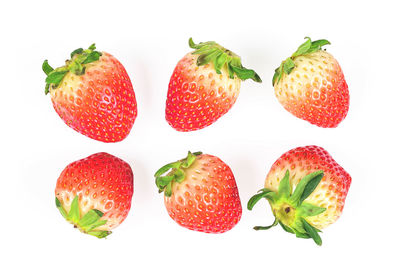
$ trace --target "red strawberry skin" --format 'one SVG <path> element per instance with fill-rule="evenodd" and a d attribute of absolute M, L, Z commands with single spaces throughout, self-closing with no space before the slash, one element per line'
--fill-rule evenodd
<path fill-rule="evenodd" d="M 321 147 L 312 145 L 312 146 L 298 147 L 287 152 L 280 157 L 272 166 L 265 180 L 265 187 L 275 191 L 279 188 L 279 180 L 283 178 L 286 171 L 289 170 L 292 177 L 291 180 L 293 186 L 296 186 L 302 178 L 311 173 L 320 170 L 324 170 L 324 177 L 313 193 L 308 197 L 306 201 L 318 206 L 326 208 L 326 211 L 319 215 L 308 218 L 312 225 L 320 229 L 322 229 L 336 221 L 342 213 L 348 191 L 352 180 L 350 175 L 338 164 L 326 150 Z"/>
<path fill-rule="evenodd" d="M 227 164 L 217 157 L 206 154 L 201 154 L 196 156 L 195 161 L 187 168 L 182 168 L 185 175 L 182 182 L 172 182 L 170 197 L 164 190 L 164 200 L 167 211 L 171 218 L 180 225 L 191 230 L 208 233 L 223 233 L 233 228 L 240 220 L 242 213 L 242 207 L 235 179 L 231 170 Z M 167 175 L 173 174 L 173 171 Z"/>
<path fill-rule="evenodd" d="M 131 207 L 131 203 L 133 192 L 133 173 L 130 166 L 124 161 L 116 157 L 106 153 L 98 153 L 74 162 L 68 165 L 62 172 L 57 181 L 55 192 L 56 197 L 67 212 L 70 210 L 72 201 L 76 195 L 79 199 L 79 208 L 82 216 L 92 209 L 96 209 L 104 213 L 103 220 L 107 220 L 107 223 L 96 229 L 109 231 L 122 223 L 127 216 Z"/>
<path fill-rule="evenodd" d="M 93 139 L 104 142 L 117 142 L 125 139 L 130 132 L 137 115 L 137 103 L 133 87 L 130 79 L 123 65 L 114 57 L 108 53 L 102 52 L 99 60 L 86 64 L 86 69 L 82 75 L 77 75 L 72 72 L 68 72 L 64 77 L 60 84 L 55 87 L 50 86 L 50 92 L 53 105 L 55 110 L 64 122 L 70 127 L 80 133 Z"/>

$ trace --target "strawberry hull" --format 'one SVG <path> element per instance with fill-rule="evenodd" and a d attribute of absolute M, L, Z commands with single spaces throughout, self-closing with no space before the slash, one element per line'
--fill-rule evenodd
<path fill-rule="evenodd" d="M 62 215 L 71 223 L 83 232 L 100 237 L 104 237 L 110 234 L 112 230 L 124 221 L 130 211 L 133 192 L 133 173 L 129 164 L 118 158 L 106 153 L 98 153 L 74 162 L 70 164 L 63 170 L 58 179 L 55 191 L 57 207 Z"/>
<path fill-rule="evenodd" d="M 282 155 L 272 166 L 266 178 L 264 188 L 260 190 L 249 201 L 247 207 L 250 211 L 262 199 L 266 199 L 269 203 L 272 211 L 275 217 L 273 224 L 269 226 L 257 226 L 253 229 L 260 230 L 267 230 L 279 224 L 284 230 L 295 235 L 299 238 L 312 238 L 316 244 L 320 245 L 323 243 L 318 233 L 324 228 L 335 222 L 341 215 L 344 207 L 345 201 L 351 182 L 351 177 L 331 156 L 326 150 L 318 146 L 307 146 L 295 148 Z"/>

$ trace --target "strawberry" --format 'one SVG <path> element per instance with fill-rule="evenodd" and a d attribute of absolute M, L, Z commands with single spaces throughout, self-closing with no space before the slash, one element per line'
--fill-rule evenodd
<path fill-rule="evenodd" d="M 135 95 L 130 79 L 123 65 L 114 57 L 108 53 L 95 51 L 95 46 L 93 43 L 86 51 L 81 48 L 76 50 L 71 53 L 71 59 L 66 61 L 66 65 L 58 68 L 54 70 L 48 63 L 46 59 L 41 67 L 47 75 L 45 93 L 50 93 L 54 108 L 58 114 L 68 126 L 80 133 L 98 141 L 107 142 L 117 142 L 123 140 L 129 133 L 137 115 L 137 107 Z"/>
<path fill-rule="evenodd" d="M 329 154 L 326 150 L 317 146 L 307 146 L 293 149 L 284 154 L 274 163 L 265 180 L 265 188 L 260 190 L 259 193 L 252 197 L 247 204 L 250 211 L 260 199 L 265 198 L 269 201 L 275 220 L 271 226 L 258 226 L 253 229 L 259 230 L 263 230 L 271 228 L 279 223 L 285 231 L 296 234 L 297 237 L 304 238 L 311 238 L 319 245 L 323 244 L 318 233 L 322 229 L 333 223 L 340 217 L 351 182 L 351 177 Z"/>
<path fill-rule="evenodd" d="M 169 215 L 174 220 L 180 225 L 191 230 L 209 233 L 222 233 L 231 229 L 239 222 L 242 212 L 242 208 L 235 179 L 230 167 L 217 157 L 199 152 L 193 153 L 189 152 L 186 158 L 166 165 L 161 168 L 155 173 L 156 183 L 160 193 L 164 191 L 164 202 Z"/>
<path fill-rule="evenodd" d="M 300 118 L 320 127 L 329 128 L 337 127 L 340 122 L 346 117 L 349 107 L 349 94 L 348 87 L 341 68 L 336 59 L 329 53 L 321 49 L 321 47 L 331 42 L 324 40 L 311 41 L 307 36 L 307 41 L 301 45 L 293 55 L 282 62 L 280 66 L 276 70 L 273 79 L 273 84 L 276 96 L 285 109 L 297 117 Z"/>
<path fill-rule="evenodd" d="M 68 165 L 62 172 L 58 179 L 55 191 L 56 199 L 56 205 L 63 217 L 82 232 L 95 236 L 99 238 L 103 238 L 111 234 L 111 230 L 121 224 L 127 216 L 131 206 L 131 201 L 133 193 L 133 175 L 130 165 L 116 157 L 106 153 L 98 153 L 74 162 Z"/>
<path fill-rule="evenodd" d="M 196 50 L 185 55 L 178 63 L 170 79 L 166 104 L 166 120 L 173 128 L 179 131 L 193 131 L 209 126 L 226 113 L 234 104 L 239 94 L 240 90 L 241 80 L 251 79 L 257 82 L 261 82 L 260 78 L 255 71 L 244 68 L 241 63 L 241 58 L 237 55 L 214 42 L 208 42 L 195 44 L 190 37 L 188 45 Z"/>

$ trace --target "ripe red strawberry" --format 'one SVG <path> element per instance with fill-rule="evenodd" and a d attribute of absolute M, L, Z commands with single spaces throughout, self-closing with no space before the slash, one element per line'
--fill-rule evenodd
<path fill-rule="evenodd" d="M 63 217 L 81 231 L 99 238 L 103 238 L 112 233 L 111 230 L 121 224 L 127 216 L 131 206 L 131 201 L 133 193 L 133 175 L 130 165 L 116 157 L 106 153 L 98 153 L 69 164 L 63 171 L 58 179 L 55 191 L 56 199 L 56 205 Z"/>
<path fill-rule="evenodd" d="M 240 90 L 241 80 L 245 80 L 250 78 L 257 82 L 261 82 L 260 78 L 255 71 L 247 69 L 242 66 L 240 57 L 232 52 L 213 42 L 208 42 L 195 44 L 190 37 L 188 45 L 196 51 L 187 54 L 179 61 L 170 79 L 166 104 L 166 120 L 173 128 L 179 131 L 192 131 L 204 128 L 212 124 L 229 110 L 235 102 L 239 94 Z"/>
<path fill-rule="evenodd" d="M 275 218 L 274 223 L 270 226 L 264 227 L 260 226 L 253 228 L 257 230 L 269 229 L 279 223 L 285 231 L 296 234 L 297 237 L 304 238 L 313 238 L 318 245 L 323 244 L 317 232 L 333 223 L 340 217 L 351 182 L 351 177 L 329 154 L 326 150 L 317 146 L 307 146 L 293 149 L 282 155 L 273 165 L 265 181 L 265 188 L 261 190 L 248 201 L 248 209 L 252 210 L 253 206 L 262 198 L 266 198 L 269 202 Z"/>
<path fill-rule="evenodd" d="M 67 60 L 65 65 L 54 70 L 45 59 L 42 67 L 47 76 L 45 94 L 50 93 L 54 108 L 66 124 L 78 132 L 91 138 L 97 140 L 104 142 L 117 142 L 123 140 L 129 133 L 133 125 L 137 115 L 137 107 L 135 95 L 130 79 L 125 69 L 117 59 L 108 53 L 95 51 L 95 46 L 93 43 L 86 51 L 81 48 L 76 50 L 71 53 L 71 60 Z"/>
<path fill-rule="evenodd" d="M 209 233 L 222 233 L 231 229 L 239 222 L 242 212 L 241 204 L 234 176 L 230 168 L 221 160 L 215 156 L 204 154 L 200 152 L 194 153 L 189 152 L 187 158 L 182 160 L 165 165 L 155 173 L 156 183 L 160 193 L 164 191 L 164 200 L 166 208 L 171 218 L 180 225 L 189 229 Z"/>
<path fill-rule="evenodd" d="M 285 109 L 297 117 L 309 122 L 320 127 L 329 128 L 337 127 L 340 122 L 346 117 L 349 107 L 349 94 L 348 87 L 341 68 L 336 59 L 329 53 L 321 49 L 321 47 L 331 42 L 324 40 L 311 41 L 307 36 L 307 41 L 301 45 L 293 55 L 281 63 L 280 67 L 276 69 L 273 81 L 276 96 Z"/>

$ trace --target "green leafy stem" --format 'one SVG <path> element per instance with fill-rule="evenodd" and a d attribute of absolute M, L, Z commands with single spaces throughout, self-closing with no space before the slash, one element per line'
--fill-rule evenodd
<path fill-rule="evenodd" d="M 199 152 L 191 153 L 189 150 L 187 157 L 181 160 L 167 164 L 160 168 L 154 175 L 156 184 L 159 190 L 159 193 L 164 192 L 164 196 L 170 197 L 172 193 L 172 184 L 175 182 L 181 183 L 185 178 L 185 174 L 184 169 L 189 168 L 193 164 L 197 157 L 203 153 Z"/>
<path fill-rule="evenodd" d="M 321 170 L 311 173 L 302 178 L 292 193 L 292 185 L 290 182 L 290 173 L 288 169 L 279 185 L 277 192 L 264 188 L 258 191 L 258 193 L 251 198 L 246 206 L 251 211 L 257 202 L 264 198 L 268 200 L 276 220 L 269 226 L 257 226 L 253 228 L 256 230 L 267 230 L 279 224 L 287 232 L 294 234 L 299 238 L 312 238 L 316 244 L 321 245 L 322 241 L 318 233 L 321 231 L 310 224 L 305 218 L 318 215 L 324 212 L 326 208 L 321 207 L 305 202 L 305 201 L 313 192 L 321 181 L 324 176 L 324 172 Z"/>
<path fill-rule="evenodd" d="M 210 63 L 214 65 L 215 70 L 217 74 L 221 74 L 221 70 L 225 65 L 232 80 L 235 74 L 241 80 L 251 79 L 257 82 L 262 82 L 262 81 L 258 74 L 254 70 L 248 69 L 242 66 L 240 57 L 229 50 L 212 41 L 195 44 L 191 37 L 189 40 L 189 46 L 195 50 L 192 54 L 198 54 L 197 65 L 200 66 Z"/>
<path fill-rule="evenodd" d="M 65 219 L 73 224 L 83 232 L 98 238 L 104 238 L 112 233 L 110 231 L 98 230 L 95 229 L 107 223 L 107 220 L 101 219 L 104 213 L 96 209 L 89 210 L 82 218 L 81 215 L 79 205 L 79 199 L 77 194 L 71 203 L 71 207 L 69 213 L 66 212 L 58 198 L 56 198 L 56 206 L 59 210 L 61 214 Z"/>
<path fill-rule="evenodd" d="M 69 71 L 77 75 L 81 75 L 85 73 L 86 66 L 84 65 L 94 62 L 98 60 L 102 54 L 101 52 L 95 51 L 95 44 L 92 44 L 89 48 L 85 50 L 81 48 L 74 50 L 70 55 L 71 59 L 66 61 L 66 65 L 58 68 L 54 69 L 49 65 L 48 60 L 45 60 L 42 65 L 42 69 L 47 76 L 46 79 L 45 94 L 49 93 L 50 86 L 54 88 L 58 87 L 58 86 Z"/>
<path fill-rule="evenodd" d="M 318 51 L 322 49 L 322 46 L 330 44 L 331 43 L 327 40 L 323 39 L 321 40 L 311 41 L 311 38 L 307 37 L 306 36 L 306 41 L 298 47 L 298 48 L 295 53 L 291 54 L 293 55 L 280 63 L 282 64 L 275 70 L 272 83 L 274 87 L 282 78 L 284 73 L 288 75 L 290 74 L 295 67 L 294 59 L 299 56 L 305 55 Z"/>

